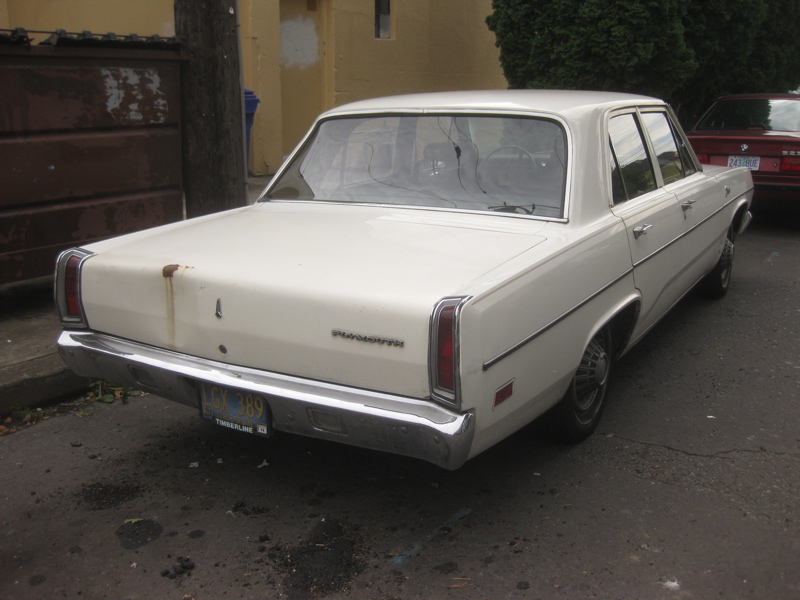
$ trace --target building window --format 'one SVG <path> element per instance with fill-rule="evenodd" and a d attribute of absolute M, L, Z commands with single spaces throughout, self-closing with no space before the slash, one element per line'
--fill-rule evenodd
<path fill-rule="evenodd" d="M 390 0 L 375 0 L 375 39 L 391 39 L 391 28 L 390 5 Z"/>

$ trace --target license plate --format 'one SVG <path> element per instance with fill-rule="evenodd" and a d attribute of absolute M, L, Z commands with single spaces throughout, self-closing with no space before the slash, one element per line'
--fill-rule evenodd
<path fill-rule="evenodd" d="M 760 157 L 756 156 L 738 156 L 732 155 L 728 157 L 728 167 L 746 167 L 752 170 L 758 170 L 760 163 Z"/>
<path fill-rule="evenodd" d="M 201 415 L 218 425 L 233 430 L 265 436 L 271 435 L 271 424 L 269 418 L 269 405 L 265 396 L 257 393 L 201 382 L 199 391 Z"/>

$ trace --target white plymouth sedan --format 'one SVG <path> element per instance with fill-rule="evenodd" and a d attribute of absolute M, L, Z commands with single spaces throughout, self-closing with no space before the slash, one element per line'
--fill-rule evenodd
<path fill-rule="evenodd" d="M 736 237 L 748 226 L 753 186 L 749 170 L 700 165 L 669 107 L 655 98 L 615 93 L 518 90 L 410 95 L 351 103 L 323 114 L 254 205 L 120 237 L 63 252 L 57 262 L 56 297 L 64 329 L 58 343 L 62 357 L 77 374 L 111 380 L 198 408 L 198 416 L 224 427 L 267 437 L 279 430 L 414 457 L 453 470 L 541 415 L 556 438 L 576 442 L 591 434 L 600 420 L 614 363 L 695 285 L 709 297 L 722 297 L 729 285 Z"/>

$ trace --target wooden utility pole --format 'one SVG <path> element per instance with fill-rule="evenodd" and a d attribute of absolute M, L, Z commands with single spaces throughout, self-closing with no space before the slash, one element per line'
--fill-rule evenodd
<path fill-rule="evenodd" d="M 244 141 L 243 91 L 241 81 L 241 73 L 237 0 L 174 0 L 175 22 L 176 33 L 189 56 L 182 69 L 181 99 L 182 107 L 183 177 L 187 217 L 194 217 L 245 205 L 247 201 Z"/>

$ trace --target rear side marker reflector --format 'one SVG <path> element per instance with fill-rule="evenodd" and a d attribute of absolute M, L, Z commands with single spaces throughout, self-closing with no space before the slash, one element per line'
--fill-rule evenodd
<path fill-rule="evenodd" d="M 495 394 L 494 402 L 494 406 L 496 407 L 503 402 L 512 396 L 513 392 L 513 388 L 514 380 L 512 380 L 497 390 Z"/>

